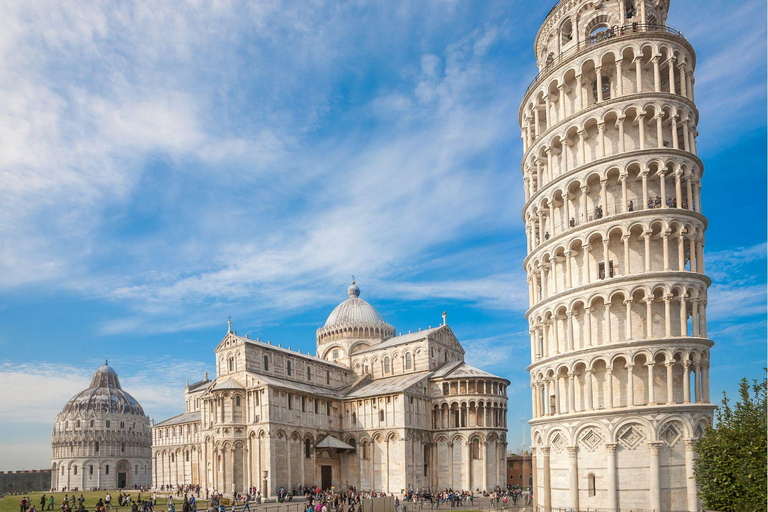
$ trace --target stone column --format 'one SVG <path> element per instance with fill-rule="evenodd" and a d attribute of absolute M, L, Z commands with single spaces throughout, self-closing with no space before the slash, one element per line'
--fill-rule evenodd
<path fill-rule="evenodd" d="M 664 148 L 663 141 L 663 113 L 659 113 L 653 118 L 656 120 L 657 142 L 657 148 Z M 663 200 L 662 202 L 663 206 L 665 203 Z"/>
<path fill-rule="evenodd" d="M 601 66 L 597 65 L 595 68 L 596 78 L 597 100 L 598 103 L 603 102 L 604 98 L 603 99 L 602 84 L 602 79 Z"/>
<path fill-rule="evenodd" d="M 674 362 L 669 361 L 665 363 L 666 371 L 667 398 L 667 405 L 671 405 L 675 403 L 674 398 L 673 378 L 673 374 Z"/>
<path fill-rule="evenodd" d="M 627 374 L 627 386 L 628 390 L 627 405 L 630 407 L 634 406 L 634 379 L 633 372 L 634 364 L 626 364 Z"/>
<path fill-rule="evenodd" d="M 578 476 L 578 463 L 577 458 L 578 450 L 578 446 L 567 446 L 568 455 L 569 469 L 568 471 L 569 479 L 568 500 L 569 506 L 575 510 L 579 510 L 579 499 Z"/>
<path fill-rule="evenodd" d="M 654 382 L 654 362 L 650 362 L 646 364 L 648 371 L 648 405 L 656 405 L 655 397 Z"/>
<path fill-rule="evenodd" d="M 566 314 L 568 331 L 567 329 L 567 351 L 574 351 L 574 337 L 573 316 L 573 312 L 569 310 Z"/>
<path fill-rule="evenodd" d="M 692 439 L 684 439 L 685 453 L 685 470 L 686 478 L 687 510 L 690 512 L 697 512 L 699 508 L 697 489 L 694 470 L 695 452 L 695 445 L 696 441 Z"/>
<path fill-rule="evenodd" d="M 677 129 L 677 120 L 674 115 L 671 119 L 672 142 L 673 149 L 679 149 L 679 143 Z M 678 195 L 678 204 L 680 200 L 680 198 Z"/>
<path fill-rule="evenodd" d="M 645 150 L 645 126 L 644 121 L 645 117 L 645 113 L 641 113 L 637 115 L 638 122 L 640 150 Z"/>
<path fill-rule="evenodd" d="M 607 367 L 606 370 L 606 376 L 605 374 L 608 390 L 607 388 L 606 404 L 605 402 L 606 409 L 613 409 L 613 384 L 612 371 L 612 367 Z"/>
<path fill-rule="evenodd" d="M 660 488 L 659 465 L 659 449 L 665 444 L 661 441 L 648 442 L 650 454 L 649 471 L 650 482 L 649 480 L 650 490 L 650 509 L 654 511 L 661 511 L 661 495 Z"/>
<path fill-rule="evenodd" d="M 631 275 L 631 270 L 630 249 L 629 245 L 630 239 L 630 235 L 623 235 L 622 239 L 624 247 L 624 275 Z"/>
<path fill-rule="evenodd" d="M 644 240 L 644 262 L 645 272 L 651 272 L 652 268 L 651 263 L 651 238 L 652 232 L 644 232 L 642 236 L 643 236 Z"/>
<path fill-rule="evenodd" d="M 568 413 L 574 413 L 578 411 L 575 405 L 575 375 L 572 371 L 568 373 L 569 382 L 569 386 L 568 399 L 569 406 Z"/>
<path fill-rule="evenodd" d="M 632 299 L 625 299 L 624 302 L 626 309 L 625 332 L 625 340 L 628 341 L 632 339 L 632 321 L 631 308 L 633 303 Z"/>
<path fill-rule="evenodd" d="M 609 510 L 614 511 L 618 509 L 616 470 L 616 459 L 615 455 L 617 446 L 617 443 L 606 443 L 607 459 L 606 469 L 607 485 L 607 496 L 606 503 Z"/>
<path fill-rule="evenodd" d="M 587 410 L 590 411 L 594 410 L 593 403 L 593 370 L 589 369 L 585 371 L 585 379 L 587 382 Z"/>
<path fill-rule="evenodd" d="M 641 93 L 643 88 L 642 87 L 642 56 L 633 58 L 633 63 L 635 64 L 636 78 L 636 93 Z"/>
<path fill-rule="evenodd" d="M 603 122 L 599 122 L 597 126 L 598 126 L 598 142 L 600 153 L 600 157 L 606 157 L 605 140 L 605 126 Z"/>
<path fill-rule="evenodd" d="M 683 337 L 688 337 L 687 323 L 686 302 L 688 295 L 683 295 L 679 297 L 680 305 L 680 325 L 681 329 L 680 336 Z"/>
<path fill-rule="evenodd" d="M 661 92 L 660 70 L 659 63 L 660 59 L 660 55 L 654 55 L 652 58 L 654 78 L 654 92 Z"/>
<path fill-rule="evenodd" d="M 584 108 L 582 87 L 582 75 L 577 73 L 576 77 L 576 88 L 577 104 L 579 110 Z"/>
<path fill-rule="evenodd" d="M 690 403 L 690 360 L 683 360 L 683 403 L 687 404 Z"/>
<path fill-rule="evenodd" d="M 624 153 L 626 149 L 624 131 L 624 124 L 625 116 L 620 116 L 617 121 L 619 142 L 619 152 Z M 626 191 L 626 188 L 623 189 Z"/>
<path fill-rule="evenodd" d="M 694 364 L 694 368 L 695 384 L 694 388 L 695 392 L 695 402 L 698 403 L 703 402 L 702 385 L 701 364 L 697 361 Z"/>
<path fill-rule="evenodd" d="M 671 296 L 666 294 L 663 298 L 665 307 L 665 337 L 671 337 Z"/>
<path fill-rule="evenodd" d="M 544 512 L 552 512 L 551 503 L 551 487 L 550 464 L 550 447 L 542 447 L 540 448 L 543 458 L 543 490 L 544 494 L 543 498 L 544 504 Z"/>
<path fill-rule="evenodd" d="M 540 501 L 538 483 L 537 453 L 539 449 L 533 446 L 531 447 L 532 473 L 532 486 L 534 497 L 533 501 L 534 501 L 533 509 L 538 510 L 539 505 Z"/>
<path fill-rule="evenodd" d="M 646 306 L 646 335 L 648 339 L 653 338 L 652 308 L 653 297 L 645 298 Z"/>
<path fill-rule="evenodd" d="M 669 75 L 669 90 L 670 94 L 676 94 L 675 77 L 675 71 L 674 73 L 675 63 L 674 64 L 675 59 L 674 56 L 667 60 Z"/>
<path fill-rule="evenodd" d="M 559 117 L 558 122 L 562 121 L 566 117 L 565 98 L 565 93 L 564 89 L 566 84 L 560 84 L 558 87 L 559 94 L 558 98 L 559 108 Z"/>

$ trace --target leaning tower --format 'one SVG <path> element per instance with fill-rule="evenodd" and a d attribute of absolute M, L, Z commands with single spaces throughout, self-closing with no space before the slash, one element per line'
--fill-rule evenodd
<path fill-rule="evenodd" d="M 703 245 L 707 221 L 702 214 L 701 185 L 703 167 L 696 150 L 698 112 L 694 102 L 695 51 L 681 33 L 665 24 L 670 0 L 561 0 L 549 12 L 536 36 L 535 49 L 539 72 L 526 91 L 519 113 L 524 153 L 522 164 L 526 202 L 523 210 L 528 252 L 523 265 L 528 275 L 530 307 L 527 313 L 531 337 L 532 441 L 535 462 L 534 493 L 539 511 L 598 509 L 603 510 L 698 511 L 697 487 L 693 476 L 694 444 L 710 422 L 714 407 L 709 401 L 709 352 L 713 344 L 707 337 L 706 316 L 708 278 L 704 272 Z"/>

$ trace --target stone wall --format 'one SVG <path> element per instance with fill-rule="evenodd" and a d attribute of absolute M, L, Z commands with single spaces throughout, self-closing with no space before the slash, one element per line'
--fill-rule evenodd
<path fill-rule="evenodd" d="M 51 482 L 51 469 L 44 469 L 42 470 L 32 470 L 0 472 L 0 493 L 5 493 L 35 491 L 45 491 L 49 490 Z"/>

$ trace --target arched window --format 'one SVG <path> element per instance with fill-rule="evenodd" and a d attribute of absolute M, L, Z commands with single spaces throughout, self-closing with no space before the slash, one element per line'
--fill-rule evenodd
<path fill-rule="evenodd" d="M 596 495 L 596 479 L 595 474 L 591 473 L 587 475 L 588 483 L 588 496 L 592 497 Z"/>
<path fill-rule="evenodd" d="M 229 358 L 229 371 L 232 372 L 233 372 L 235 367 L 234 364 L 234 358 Z"/>
<path fill-rule="evenodd" d="M 90 420 L 90 427 L 94 427 L 94 420 Z"/>
<path fill-rule="evenodd" d="M 561 44 L 566 44 L 573 40 L 573 31 L 572 24 L 570 20 L 566 20 L 561 27 Z"/>
<path fill-rule="evenodd" d="M 475 438 L 472 442 L 471 447 L 471 453 L 472 459 L 476 460 L 480 459 L 480 446 L 479 439 Z"/>
<path fill-rule="evenodd" d="M 380 422 L 384 422 L 385 417 L 383 408 L 380 410 L 379 411 L 379 420 Z"/>
<path fill-rule="evenodd" d="M 171 452 L 170 457 L 171 462 L 174 462 L 175 460 L 174 454 L 172 453 Z"/>
<path fill-rule="evenodd" d="M 238 394 L 235 398 L 235 405 L 238 407 L 242 406 L 241 405 L 241 398 Z"/>
<path fill-rule="evenodd" d="M 124 422 L 121 421 L 120 424 L 120 428 L 123 429 L 125 428 L 125 426 Z"/>
<path fill-rule="evenodd" d="M 326 384 L 329 385 L 330 383 L 330 371 L 328 370 L 326 370 Z"/>
<path fill-rule="evenodd" d="M 307 366 L 306 375 L 308 376 L 306 377 L 308 381 L 312 379 L 312 373 L 311 366 Z"/>
<path fill-rule="evenodd" d="M 268 355 L 264 355 L 263 358 L 263 367 L 264 371 L 269 371 L 269 359 Z"/>
<path fill-rule="evenodd" d="M 292 374 L 292 363 L 289 359 L 286 363 L 286 372 L 288 376 L 291 376 Z"/>
<path fill-rule="evenodd" d="M 76 423 L 76 428 L 80 428 L 81 424 L 80 426 L 80 420 L 77 420 Z"/>
<path fill-rule="evenodd" d="M 363 442 L 362 447 L 361 454 L 361 458 L 364 459 L 368 459 L 368 446 L 367 442 Z M 76 475 L 76 470 L 75 473 Z"/>
<path fill-rule="evenodd" d="M 189 462 L 190 458 L 190 454 L 188 450 L 185 455 L 186 455 L 186 461 Z"/>
<path fill-rule="evenodd" d="M 384 359 L 384 373 L 390 373 L 391 369 L 390 359 L 387 355 Z"/>
<path fill-rule="evenodd" d="M 109 472 L 109 465 L 106 465 L 105 468 L 105 474 L 107 474 L 108 476 Z"/>
<path fill-rule="evenodd" d="M 76 465 L 74 466 L 73 467 L 73 471 L 74 475 L 78 475 L 77 474 L 78 469 Z"/>
<path fill-rule="evenodd" d="M 357 424 L 357 417 L 355 412 L 353 412 L 351 416 L 351 422 L 353 426 L 356 426 Z"/>
<path fill-rule="evenodd" d="M 309 439 L 305 439 L 304 443 L 305 457 L 307 459 L 311 458 L 311 444 Z"/>
<path fill-rule="evenodd" d="M 412 365 L 413 365 L 412 361 L 412 357 L 410 353 L 411 352 L 409 352 L 405 354 L 405 369 L 408 370 L 412 369 Z"/>
<path fill-rule="evenodd" d="M 95 441 L 95 452 L 99 452 L 99 448 L 100 448 L 98 440 L 96 443 Z"/>
<path fill-rule="evenodd" d="M 611 96 L 610 77 L 603 74 L 601 80 L 603 101 L 609 100 Z M 596 78 L 593 83 L 593 98 L 596 103 L 598 101 L 597 80 Z"/>
<path fill-rule="evenodd" d="M 121 443 L 121 452 L 125 452 L 125 443 Z"/>
<path fill-rule="evenodd" d="M 338 359 L 339 357 L 339 349 L 335 348 L 332 351 L 332 359 Z"/>
<path fill-rule="evenodd" d="M 89 475 L 93 475 L 93 465 L 90 465 L 89 468 Z"/>

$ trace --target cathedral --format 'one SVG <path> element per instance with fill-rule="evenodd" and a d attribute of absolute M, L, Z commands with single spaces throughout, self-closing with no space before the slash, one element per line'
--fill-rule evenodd
<path fill-rule="evenodd" d="M 314 355 L 240 336 L 230 328 L 215 350 L 216 376 L 185 386 L 186 412 L 152 426 L 152 486 L 198 484 L 201 488 L 230 494 L 256 487 L 264 496 L 273 496 L 280 487 L 291 490 L 304 486 L 396 493 L 412 488 L 489 490 L 505 485 L 507 390 L 509 381 L 465 364 L 463 348 L 448 325 L 444 313 L 441 325 L 399 335 L 370 304 L 359 298 L 360 290 L 353 281 L 346 300 L 337 306 L 317 333 L 317 349 Z"/>

